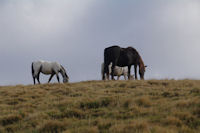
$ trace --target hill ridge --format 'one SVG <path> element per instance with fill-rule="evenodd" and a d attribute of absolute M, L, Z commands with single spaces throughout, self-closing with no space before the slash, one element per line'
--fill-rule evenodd
<path fill-rule="evenodd" d="M 106 132 L 111 133 L 127 133 L 131 132 L 146 133 L 152 132 L 157 133 L 174 133 L 179 132 L 198 133 L 200 129 L 200 81 L 196 80 L 153 80 L 137 81 L 134 80 L 130 81 L 84 81 L 76 83 L 59 84 L 55 83 L 51 84 L 32 85 L 0 86 L 0 132 L 49 132 L 69 132 L 75 133 L 79 132 L 84 133 Z"/>

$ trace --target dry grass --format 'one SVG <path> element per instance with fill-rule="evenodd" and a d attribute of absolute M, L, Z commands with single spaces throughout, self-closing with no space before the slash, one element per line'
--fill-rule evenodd
<path fill-rule="evenodd" d="M 77 83 L 63 84 L 53 84 L 33 85 L 25 86 L 21 85 L 0 87 L 0 133 L 8 132 L 25 133 L 40 133 L 46 132 L 57 133 L 61 132 L 68 133 L 200 133 L 200 81 L 190 80 L 182 80 L 178 81 L 172 80 L 148 80 L 146 81 L 90 81 Z"/>

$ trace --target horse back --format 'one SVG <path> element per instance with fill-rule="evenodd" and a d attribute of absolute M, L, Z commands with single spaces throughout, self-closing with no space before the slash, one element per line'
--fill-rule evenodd
<path fill-rule="evenodd" d="M 112 63 L 117 59 L 119 58 L 120 54 L 120 49 L 122 49 L 118 46 L 110 46 L 112 47 L 105 48 L 104 53 L 104 61 L 105 65 L 109 65 L 112 61 Z"/>
<path fill-rule="evenodd" d="M 41 61 L 36 61 L 34 62 L 33 63 L 33 67 L 35 71 L 35 73 L 38 73 L 40 71 L 44 74 L 52 74 L 53 71 L 57 73 L 60 69 L 60 65 L 56 62 Z"/>
<path fill-rule="evenodd" d="M 51 74 L 53 70 L 56 74 L 57 73 L 60 71 L 61 66 L 56 62 L 46 62 L 42 64 L 42 72 L 46 74 Z"/>
<path fill-rule="evenodd" d="M 139 54 L 136 49 L 132 47 L 128 47 L 128 48 L 123 49 L 123 51 L 121 55 L 122 61 L 121 59 L 122 63 L 124 61 L 126 64 L 126 66 L 133 65 L 138 65 L 139 63 L 140 58 Z"/>

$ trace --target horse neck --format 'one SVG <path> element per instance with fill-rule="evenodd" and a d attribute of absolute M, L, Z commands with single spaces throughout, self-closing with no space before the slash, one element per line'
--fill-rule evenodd
<path fill-rule="evenodd" d="M 65 74 L 66 74 L 65 69 L 61 66 L 60 72 L 63 78 L 67 78 Z"/>

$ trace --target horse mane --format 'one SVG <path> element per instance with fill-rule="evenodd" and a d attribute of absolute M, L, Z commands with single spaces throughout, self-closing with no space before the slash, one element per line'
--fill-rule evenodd
<path fill-rule="evenodd" d="M 68 74 L 67 76 L 65 68 L 61 65 L 60 65 L 62 70 L 63 70 L 66 77 L 68 78 Z"/>
<path fill-rule="evenodd" d="M 140 68 L 143 68 L 145 70 L 144 62 L 143 61 L 140 55 L 139 54 L 140 59 L 139 57 L 139 62 Z"/>
<path fill-rule="evenodd" d="M 63 69 L 65 73 L 66 73 L 66 72 L 65 68 L 61 65 L 60 64 L 61 68 L 62 69 Z"/>

